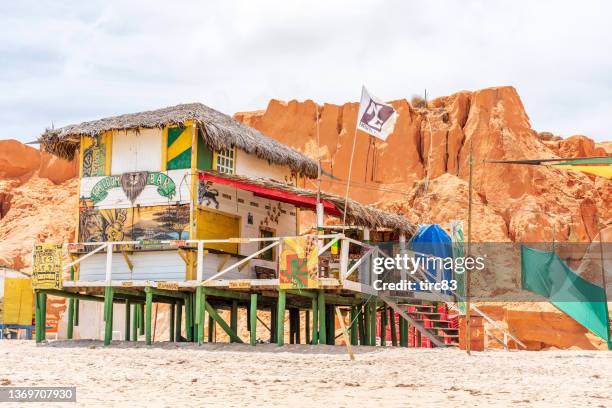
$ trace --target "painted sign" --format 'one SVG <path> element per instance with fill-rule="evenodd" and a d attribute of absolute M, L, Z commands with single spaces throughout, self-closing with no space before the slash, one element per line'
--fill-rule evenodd
<path fill-rule="evenodd" d="M 63 248 L 61 244 L 39 244 L 34 247 L 32 268 L 32 285 L 34 289 L 61 289 L 62 285 L 62 268 Z"/>
<path fill-rule="evenodd" d="M 132 203 L 133 203 L 147 185 L 156 186 L 158 194 L 171 200 L 176 192 L 175 182 L 167 175 L 160 172 L 148 172 L 144 171 L 140 172 L 125 173 L 121 175 L 104 177 L 95 184 L 91 190 L 90 198 L 94 205 L 98 203 L 106 198 L 109 190 L 116 188 L 121 188 Z"/>
<path fill-rule="evenodd" d="M 189 221 L 189 205 L 168 205 L 164 206 L 157 206 L 134 208 L 104 209 L 92 208 L 82 209 L 80 213 L 79 242 L 97 242 L 130 240 L 141 241 L 143 245 L 155 243 L 159 244 L 159 240 L 183 240 L 189 237 L 188 227 Z"/>
<path fill-rule="evenodd" d="M 106 155 L 106 143 L 104 143 L 105 138 L 102 134 L 91 138 L 85 138 L 85 144 L 90 143 L 90 145 L 86 147 L 83 152 L 83 177 L 102 176 L 105 174 Z"/>
<path fill-rule="evenodd" d="M 279 275 L 279 284 L 281 289 L 318 288 L 318 251 L 316 243 L 316 238 L 312 236 L 305 236 L 303 237 L 291 237 L 282 239 L 282 251 L 280 256 Z"/>

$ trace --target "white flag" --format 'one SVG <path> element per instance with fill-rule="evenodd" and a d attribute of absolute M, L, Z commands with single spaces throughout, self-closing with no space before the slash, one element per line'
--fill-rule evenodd
<path fill-rule="evenodd" d="M 387 104 L 370 94 L 365 87 L 363 87 L 358 115 L 357 128 L 377 138 L 384 140 L 392 133 L 397 117 L 397 113 L 391 105 Z"/>

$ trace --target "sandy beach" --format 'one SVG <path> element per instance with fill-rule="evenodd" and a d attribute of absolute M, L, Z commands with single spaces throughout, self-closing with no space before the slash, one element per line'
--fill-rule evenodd
<path fill-rule="evenodd" d="M 5 386 L 77 386 L 77 405 L 84 406 L 319 406 L 338 407 L 361 406 L 514 406 L 608 406 L 612 400 L 612 354 L 605 352 L 577 351 L 518 352 L 490 351 L 469 356 L 457 349 L 415 349 L 356 347 L 356 361 L 351 362 L 343 346 L 285 346 L 280 348 L 275 345 L 206 344 L 201 346 L 189 344 L 161 343 L 148 347 L 141 343 L 114 342 L 109 348 L 97 341 L 53 342 L 37 346 L 34 342 L 18 341 L 0 341 L 0 383 Z"/>

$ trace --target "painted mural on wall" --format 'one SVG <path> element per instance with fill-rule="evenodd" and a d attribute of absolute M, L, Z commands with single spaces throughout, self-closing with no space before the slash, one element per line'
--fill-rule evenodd
<path fill-rule="evenodd" d="M 81 210 L 80 215 L 79 242 L 95 242 L 132 240 L 136 241 L 155 240 L 175 240 L 188 239 L 189 213 L 189 205 L 171 205 L 166 206 L 139 207 L 115 209 L 106 209 L 86 208 Z"/>
<path fill-rule="evenodd" d="M 174 181 L 166 174 L 159 172 L 151 172 L 143 171 L 141 172 L 133 172 L 120 175 L 104 177 L 95 184 L 91 190 L 91 194 L 90 198 L 93 204 L 95 205 L 107 197 L 109 190 L 117 188 L 121 188 L 125 194 L 133 204 L 145 187 L 149 185 L 156 186 L 158 194 L 171 200 L 176 192 L 176 187 Z"/>
<path fill-rule="evenodd" d="M 99 135 L 91 138 L 91 144 L 83 150 L 83 177 L 104 176 L 105 174 L 106 152 L 106 146 L 103 135 Z"/>
<path fill-rule="evenodd" d="M 281 289 L 318 288 L 318 251 L 316 243 L 316 238 L 311 236 L 283 238 L 282 242 L 282 251 L 280 255 L 279 276 L 279 283 Z"/>
<path fill-rule="evenodd" d="M 208 207 L 213 207 L 217 210 L 219 207 L 219 202 L 217 198 L 219 196 L 219 192 L 217 189 L 211 188 L 213 183 L 210 181 L 199 181 L 198 196 L 198 202 L 200 205 L 204 205 Z"/>

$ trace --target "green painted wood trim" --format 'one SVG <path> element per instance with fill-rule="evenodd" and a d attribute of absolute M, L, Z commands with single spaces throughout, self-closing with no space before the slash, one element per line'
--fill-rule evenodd
<path fill-rule="evenodd" d="M 250 316 L 250 345 L 255 346 L 257 341 L 256 329 L 257 325 L 257 294 L 253 292 L 250 296 L 250 308 L 249 312 Z"/>
<path fill-rule="evenodd" d="M 131 337 L 132 341 L 138 341 L 138 327 L 139 321 L 138 323 L 139 317 L 138 318 L 139 309 L 140 311 L 139 305 L 133 304 L 131 308 L 131 313 L 133 314 L 132 321 L 132 335 Z"/>
<path fill-rule="evenodd" d="M 358 308 L 358 322 L 359 344 L 362 345 L 367 345 L 366 336 L 366 329 L 365 331 L 366 323 L 365 325 L 366 319 L 366 307 L 367 306 L 363 305 L 359 307 Z"/>
<path fill-rule="evenodd" d="M 130 333 L 131 327 L 131 321 L 130 323 L 131 317 L 131 303 L 129 300 L 125 300 L 125 341 L 130 341 L 130 337 L 131 331 Z"/>
<path fill-rule="evenodd" d="M 230 328 L 231 328 L 233 332 L 237 333 L 238 331 L 238 303 L 235 299 L 232 303 L 230 315 Z"/>
<path fill-rule="evenodd" d="M 286 291 L 280 288 L 278 292 L 277 315 L 277 345 L 280 346 L 284 345 L 284 327 L 285 317 L 286 295 Z"/>
<path fill-rule="evenodd" d="M 138 305 L 139 309 L 139 315 L 140 319 L 139 324 L 140 335 L 144 335 L 145 333 L 145 305 L 144 303 Z"/>
<path fill-rule="evenodd" d="M 112 339 L 113 317 L 113 288 L 108 285 L 105 289 L 104 303 L 105 319 L 104 346 L 110 345 Z"/>
<path fill-rule="evenodd" d="M 40 302 L 41 302 L 39 290 L 35 290 L 35 294 L 34 298 L 35 302 L 35 341 L 36 343 L 40 343 L 41 339 L 41 334 L 40 336 L 41 331 L 40 326 L 41 328 L 41 307 Z"/>
<path fill-rule="evenodd" d="M 386 346 L 386 331 L 388 323 L 388 315 L 387 311 L 386 304 L 383 303 L 380 313 L 381 327 L 381 335 L 380 333 L 381 339 L 381 346 Z"/>
<path fill-rule="evenodd" d="M 71 340 L 72 338 L 73 340 L 74 319 L 74 314 L 75 300 L 73 299 L 69 299 L 68 306 L 68 312 L 67 333 L 67 339 Z"/>
<path fill-rule="evenodd" d="M 220 316 L 216 310 L 207 302 L 204 302 L 206 310 L 211 318 L 225 331 L 233 342 L 242 343 L 241 339 Z"/>
<path fill-rule="evenodd" d="M 79 326 L 79 319 L 80 315 L 79 308 L 80 303 L 78 298 L 76 299 L 75 300 L 75 311 L 74 326 Z"/>
<path fill-rule="evenodd" d="M 376 346 L 376 336 L 377 314 L 377 304 L 376 299 L 373 303 L 372 301 L 371 309 L 372 309 L 371 313 L 370 328 L 370 345 L 372 346 Z"/>
<path fill-rule="evenodd" d="M 176 305 L 176 312 L 175 329 L 174 327 L 175 333 L 175 339 L 178 343 L 178 341 L 182 341 L 182 330 L 183 306 L 183 302 L 177 302 Z"/>
<path fill-rule="evenodd" d="M 196 341 L 200 344 L 204 342 L 204 326 L 205 314 L 204 309 L 205 295 L 204 288 L 200 286 L 196 288 L 195 314 L 195 323 L 197 331 Z"/>
<path fill-rule="evenodd" d="M 392 346 L 397 346 L 398 343 L 396 327 L 395 322 L 395 312 L 392 308 L 388 308 L 389 316 L 389 323 L 391 332 Z"/>
<path fill-rule="evenodd" d="M 192 301 L 191 297 L 187 297 L 185 300 L 185 321 L 187 341 L 192 343 L 193 339 L 193 328 L 192 330 L 193 322 Z"/>
<path fill-rule="evenodd" d="M 310 315 L 311 311 L 307 308 L 305 311 L 305 344 L 311 344 L 311 338 L 310 319 Z"/>
<path fill-rule="evenodd" d="M 207 287 L 203 287 L 205 290 L 208 296 L 211 296 L 224 298 L 234 300 L 250 301 L 250 296 L 248 293 L 236 292 L 229 290 Z"/>
<path fill-rule="evenodd" d="M 326 323 L 325 290 L 320 289 L 318 293 L 318 307 L 319 323 L 319 344 L 327 344 L 326 331 Z"/>
<path fill-rule="evenodd" d="M 175 304 L 171 304 L 169 308 L 169 314 L 170 312 L 169 321 L 169 341 L 174 343 L 175 339 Z"/>
<path fill-rule="evenodd" d="M 353 305 L 350 310 L 350 324 L 349 328 L 350 334 L 350 339 L 351 345 L 355 345 L 355 347 L 358 343 L 358 331 L 357 312 L 357 308 Z"/>
<path fill-rule="evenodd" d="M 318 328 L 318 299 L 313 299 L 311 308 L 313 317 L 312 322 L 312 344 L 317 345 L 319 340 L 318 335 L 319 326 Z"/>
<path fill-rule="evenodd" d="M 152 344 L 151 322 L 152 318 L 152 314 L 153 292 L 146 290 L 146 304 L 144 317 L 145 325 L 145 337 L 147 346 Z"/>

